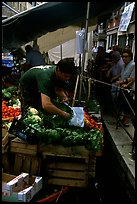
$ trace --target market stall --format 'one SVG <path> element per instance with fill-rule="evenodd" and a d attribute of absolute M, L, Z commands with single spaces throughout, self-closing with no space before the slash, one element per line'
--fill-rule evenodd
<path fill-rule="evenodd" d="M 85 66 L 86 55 L 84 55 L 82 67 L 82 72 L 80 76 L 79 93 L 79 98 L 78 102 L 74 99 L 72 105 L 62 104 L 56 101 L 56 106 L 67 112 L 71 113 L 72 118 L 66 121 L 55 115 L 52 116 L 46 115 L 30 106 L 27 113 L 24 118 L 21 116 L 19 100 L 16 99 L 17 105 L 17 111 L 12 112 L 15 107 L 14 98 L 10 99 L 13 94 L 7 94 L 7 89 L 2 92 L 6 95 L 6 102 L 4 97 L 3 100 L 3 107 L 2 112 L 3 126 L 7 128 L 7 133 L 4 132 L 3 141 L 3 161 L 2 159 L 3 172 L 18 176 L 23 172 L 27 173 L 31 176 L 39 176 L 43 178 L 43 184 L 47 183 L 48 184 L 78 187 L 87 187 L 90 178 L 95 178 L 96 160 L 97 156 L 102 156 L 103 152 L 104 138 L 104 133 L 102 124 L 101 111 L 97 99 L 93 95 L 90 99 L 90 89 L 91 81 L 88 80 L 89 84 L 88 97 L 88 102 L 82 98 L 83 70 Z M 45 11 L 47 8 L 47 15 L 51 8 L 54 10 L 56 4 L 62 4 L 59 6 L 64 6 L 63 3 L 55 3 L 51 2 L 51 6 L 50 8 L 50 3 L 42 6 L 33 10 L 28 13 L 28 16 L 34 17 L 30 14 L 35 14 L 35 10 L 39 13 L 39 11 Z M 11 41 L 8 44 L 9 37 L 5 35 L 4 42 L 4 46 L 15 47 L 18 45 L 29 41 L 29 38 L 21 40 L 16 38 L 15 42 Z M 25 12 L 20 15 L 21 28 L 23 23 L 27 16 Z M 67 23 L 62 22 L 60 26 L 64 27 L 74 20 L 68 18 Z M 8 20 L 11 21 L 9 30 L 10 28 L 12 31 L 12 24 L 16 21 L 14 17 Z M 47 30 L 40 29 L 42 34 L 47 32 L 50 29 L 47 25 Z M 76 15 L 78 23 L 81 13 Z M 75 110 L 81 111 L 78 117 Z M 8 27 L 6 26 L 3 27 L 4 33 Z M 56 30 L 59 26 L 55 27 L 51 30 Z M 18 37 L 20 34 L 20 29 L 18 29 Z M 78 9 L 74 9 L 75 15 Z M 59 17 L 58 19 L 61 23 L 62 15 L 61 16 L 61 20 Z M 88 8 L 87 16 L 88 18 L 89 6 Z M 31 31 L 31 29 L 26 29 L 26 31 Z M 34 34 L 36 36 L 42 35 L 40 34 Z M 35 37 L 31 36 L 31 41 Z M 30 36 L 27 32 L 26 37 Z M 3 24 L 8 22 L 7 19 Z M 85 26 L 88 27 L 88 22 Z M 4 196 L 6 197 L 7 190 Z M 70 18 L 71 15 L 67 14 Z M 14 22 L 11 22 L 14 18 Z M 45 25 L 45 19 L 44 21 L 44 27 Z M 6 117 L 6 123 L 4 122 Z M 74 16 L 71 17 L 75 19 Z M 99 13 L 100 7 L 98 11 Z M 82 17 L 86 15 L 82 15 Z M 77 89 L 75 93 L 76 95 Z"/>
<path fill-rule="evenodd" d="M 82 107 L 75 107 L 82 110 L 83 116 L 80 123 L 76 125 L 70 125 L 68 121 L 64 121 L 58 116 L 53 116 L 45 115 L 41 112 L 38 112 L 35 108 L 30 107 L 27 114 L 24 118 L 18 117 L 12 118 L 10 124 L 8 122 L 7 128 L 8 132 L 4 135 L 4 140 L 7 139 L 8 147 L 3 153 L 8 152 L 6 154 L 9 165 L 7 166 L 3 160 L 3 168 L 4 172 L 10 172 L 11 174 L 18 175 L 23 171 L 27 172 L 31 175 L 37 175 L 46 178 L 45 181 L 53 184 L 70 186 L 74 186 L 83 187 L 88 185 L 88 180 L 95 177 L 95 170 L 96 156 L 101 156 L 103 152 L 103 130 L 100 111 L 97 101 L 93 98 L 90 110 L 85 107 L 85 111 Z M 55 102 L 57 106 L 61 108 L 70 112 L 74 113 L 71 107 L 66 105 Z"/>

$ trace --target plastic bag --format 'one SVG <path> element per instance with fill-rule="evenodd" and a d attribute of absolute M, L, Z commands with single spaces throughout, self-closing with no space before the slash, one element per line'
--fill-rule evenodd
<path fill-rule="evenodd" d="M 83 107 L 71 107 L 71 108 L 73 111 L 73 117 L 70 119 L 69 124 L 71 126 L 84 127 L 84 112 Z"/>

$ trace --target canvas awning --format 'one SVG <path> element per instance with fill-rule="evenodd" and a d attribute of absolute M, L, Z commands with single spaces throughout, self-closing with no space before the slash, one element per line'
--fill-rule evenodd
<path fill-rule="evenodd" d="M 87 2 L 49 2 L 47 3 L 43 3 L 40 5 L 26 11 L 22 12 L 2 21 L 2 47 L 5 49 L 13 49 L 17 48 L 46 34 L 49 32 L 53 32 L 60 28 L 64 28 L 71 25 L 76 25 L 80 24 L 85 23 L 86 18 Z M 91 22 L 91 25 L 95 25 L 95 19 L 101 22 L 107 18 L 109 14 L 117 8 L 121 6 L 125 2 L 116 1 L 112 1 L 110 5 L 108 2 L 100 2 L 92 1 L 91 3 L 89 15 L 89 22 Z"/>

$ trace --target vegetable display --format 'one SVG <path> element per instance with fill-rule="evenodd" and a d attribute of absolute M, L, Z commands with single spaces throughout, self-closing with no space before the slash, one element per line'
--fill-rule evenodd
<path fill-rule="evenodd" d="M 16 92 L 17 91 L 17 87 L 13 86 L 10 87 L 2 89 L 2 98 L 5 100 L 10 100 Z"/>
<path fill-rule="evenodd" d="M 36 144 L 38 141 L 47 144 L 58 144 L 69 147 L 70 146 L 80 145 L 84 146 L 89 150 L 91 150 L 98 151 L 102 149 L 103 141 L 103 133 L 100 127 L 96 121 L 90 117 L 90 116 L 86 111 L 84 114 L 85 127 L 83 128 L 79 127 L 71 126 L 68 125 L 68 120 L 64 120 L 62 117 L 54 115 L 47 115 L 43 112 L 39 112 L 35 109 L 31 107 L 30 107 L 26 116 L 23 118 L 21 123 L 23 132 L 24 132 L 29 138 L 30 134 L 33 139 L 33 144 L 35 140 Z M 64 110 L 69 109 L 70 113 L 72 113 L 70 107 L 67 107 L 63 104 L 59 104 L 60 108 Z"/>
<path fill-rule="evenodd" d="M 96 122 L 95 119 L 92 118 L 89 113 L 85 111 L 84 114 L 84 121 L 85 125 L 88 129 L 92 129 L 96 128 L 100 131 L 103 132 L 103 130 L 102 123 Z"/>
<path fill-rule="evenodd" d="M 7 88 L 2 89 L 2 121 L 9 121 L 6 126 L 9 130 L 9 133 L 14 134 L 23 140 L 27 141 L 31 144 L 37 144 L 38 142 L 48 144 L 62 145 L 66 147 L 75 146 L 79 145 L 84 146 L 89 150 L 97 151 L 102 150 L 103 144 L 103 130 L 102 123 L 91 116 L 89 109 L 98 112 L 99 110 L 99 106 L 94 99 L 91 101 L 90 108 L 85 107 L 84 112 L 84 127 L 69 126 L 69 121 L 72 117 L 74 113 L 70 106 L 55 100 L 54 99 L 53 104 L 64 111 L 70 113 L 71 117 L 67 119 L 62 118 L 61 116 L 55 115 L 50 115 L 43 111 L 39 111 L 32 107 L 29 107 L 26 116 L 18 118 L 18 116 L 21 116 L 20 102 L 18 98 L 17 87 L 12 86 Z"/>
<path fill-rule="evenodd" d="M 3 87 L 2 90 L 2 122 L 6 121 L 10 122 L 13 121 L 14 118 L 21 115 L 20 104 L 20 102 L 18 98 L 18 88 L 15 86 L 12 86 L 8 87 Z"/>

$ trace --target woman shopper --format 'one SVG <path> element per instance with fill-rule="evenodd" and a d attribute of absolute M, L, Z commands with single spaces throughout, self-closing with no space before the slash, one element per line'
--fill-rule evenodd
<path fill-rule="evenodd" d="M 124 49 L 122 53 L 122 57 L 124 64 L 124 66 L 121 72 L 121 75 L 119 80 L 115 83 L 116 85 L 121 87 L 122 88 L 118 97 L 117 102 L 118 100 L 121 104 L 121 109 L 123 109 L 124 113 L 124 118 L 123 116 L 122 122 L 124 126 L 128 126 L 129 125 L 130 113 L 131 112 L 126 101 L 126 98 L 123 96 L 125 96 L 130 92 L 128 91 L 134 89 L 135 75 L 135 63 L 133 59 L 133 54 L 131 50 L 129 49 Z M 124 90 L 125 88 L 125 92 Z"/>

